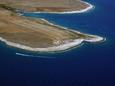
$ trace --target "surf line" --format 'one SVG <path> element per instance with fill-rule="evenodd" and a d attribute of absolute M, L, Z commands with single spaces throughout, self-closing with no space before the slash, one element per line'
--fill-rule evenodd
<path fill-rule="evenodd" d="M 46 58 L 55 58 L 57 57 L 53 57 L 43 56 L 38 56 L 32 55 L 21 53 L 16 53 L 16 55 L 27 57 L 33 57 Z"/>

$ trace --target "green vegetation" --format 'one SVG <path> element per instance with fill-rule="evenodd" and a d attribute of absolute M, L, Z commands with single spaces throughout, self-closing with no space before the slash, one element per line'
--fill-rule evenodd
<path fill-rule="evenodd" d="M 0 4 L 0 8 L 2 8 L 13 12 L 17 13 L 16 9 L 11 7 L 8 5 L 4 4 Z"/>

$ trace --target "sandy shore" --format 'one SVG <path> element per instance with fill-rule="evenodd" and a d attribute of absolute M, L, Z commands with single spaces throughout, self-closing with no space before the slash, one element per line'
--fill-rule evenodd
<path fill-rule="evenodd" d="M 8 41 L 5 39 L 1 37 L 0 38 L 1 41 L 6 43 L 8 45 L 18 48 L 26 50 L 33 51 L 46 52 L 52 52 L 59 51 L 63 51 L 67 49 L 70 49 L 71 48 L 79 45 L 85 41 L 88 42 L 92 42 L 90 43 L 95 42 L 99 42 L 104 40 L 105 39 L 99 36 L 93 35 L 89 35 L 93 37 L 92 39 L 78 39 L 74 40 L 71 42 L 67 42 L 64 44 L 58 46 L 43 48 L 34 48 L 24 45 L 20 45 L 22 44 L 15 43 Z"/>
<path fill-rule="evenodd" d="M 25 12 L 28 13 L 52 13 L 55 14 L 53 13 L 58 14 L 67 14 L 80 13 L 84 13 L 89 11 L 95 8 L 95 6 L 93 6 L 93 5 L 89 3 L 84 1 L 79 1 L 88 5 L 88 7 L 84 9 L 74 11 L 70 11 L 60 12 L 39 12 L 41 11 L 37 12 Z"/>
<path fill-rule="evenodd" d="M 72 41 L 74 42 L 64 44 L 59 46 L 50 47 L 46 48 L 34 48 L 24 45 L 20 45 L 22 44 L 15 43 L 8 41 L 7 40 L 0 37 L 0 40 L 4 42 L 8 45 L 22 49 L 32 51 L 36 51 L 45 52 L 49 52 L 54 51 L 52 52 L 56 51 L 60 51 L 65 50 L 80 44 L 83 42 L 83 39 L 79 39 Z"/>

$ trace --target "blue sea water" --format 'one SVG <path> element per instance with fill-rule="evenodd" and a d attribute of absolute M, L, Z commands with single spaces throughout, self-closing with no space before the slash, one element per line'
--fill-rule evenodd
<path fill-rule="evenodd" d="M 94 34 L 104 37 L 106 37 L 107 40 L 105 42 L 96 44 L 86 43 L 80 47 L 71 50 L 67 52 L 53 54 L 43 53 L 37 53 L 24 51 L 19 49 L 13 48 L 4 44 L 4 43 L 0 42 L 0 86 L 115 86 L 115 11 L 114 13 L 115 5 L 115 1 L 113 0 L 85 0 L 87 1 L 94 5 L 95 5 L 95 9 L 94 9 L 89 12 L 78 14 L 62 14 L 64 15 L 56 14 L 36 14 L 28 13 L 30 14 L 25 13 L 24 15 L 26 16 L 33 17 L 38 17 L 46 19 L 55 24 L 57 24 L 80 31 L 85 33 Z M 33 57 L 21 56 L 15 54 L 18 53 L 25 53 L 30 55 L 34 55 L 37 57 L 31 56 Z"/>

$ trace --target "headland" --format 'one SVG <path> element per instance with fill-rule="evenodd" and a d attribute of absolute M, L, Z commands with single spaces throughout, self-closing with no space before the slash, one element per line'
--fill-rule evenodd
<path fill-rule="evenodd" d="M 68 7 L 67 2 L 68 4 L 67 0 L 63 0 L 63 2 L 58 0 L 56 0 L 54 1 L 58 3 L 55 6 L 57 7 L 50 7 L 48 6 L 53 6 L 54 3 L 52 4 L 53 1 L 51 0 L 27 0 L 29 1 L 23 0 L 18 1 L 16 0 L 8 0 L 8 3 L 7 0 L 0 0 L 1 4 L 0 5 L 0 40 L 11 46 L 31 51 L 49 52 L 60 51 L 68 49 L 76 46 L 84 42 L 84 41 L 91 42 L 99 42 L 103 40 L 103 38 L 99 36 L 86 34 L 73 30 L 64 27 L 58 26 L 60 25 L 55 25 L 46 20 L 39 18 L 35 19 L 35 18 L 26 17 L 18 14 L 21 14 L 17 11 L 22 10 L 23 10 L 26 12 L 39 12 L 58 13 L 72 13 L 77 12 L 79 13 L 80 11 L 83 12 L 87 10 L 89 10 L 89 6 L 91 8 L 92 5 L 90 5 L 85 2 L 78 0 L 76 3 L 75 7 L 69 5 Z M 65 8 L 63 9 L 62 10 L 62 5 Z M 37 5 L 37 10 L 35 10 L 36 8 Z M 72 1 L 71 3 L 73 3 Z M 39 2 L 39 6 L 38 4 Z M 42 7 L 42 11 L 41 9 Z M 46 9 L 47 7 L 47 11 Z M 57 9 L 54 9 L 55 8 Z"/>

